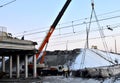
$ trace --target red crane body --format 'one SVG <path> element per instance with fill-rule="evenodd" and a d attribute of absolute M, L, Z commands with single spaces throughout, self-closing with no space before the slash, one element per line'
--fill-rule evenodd
<path fill-rule="evenodd" d="M 57 25 L 64 13 L 71 1 L 72 0 L 67 0 L 63 7 L 59 13 L 55 20 L 51 26 L 48 32 L 41 45 L 38 50 L 38 53 L 36 54 L 37 62 L 43 63 L 44 61 L 44 57 L 46 53 L 47 52 L 43 52 L 43 54 L 41 58 L 42 59 L 38 59 L 38 58 L 40 54 L 43 50 L 43 49 L 48 42 L 51 36 L 55 29 Z"/>

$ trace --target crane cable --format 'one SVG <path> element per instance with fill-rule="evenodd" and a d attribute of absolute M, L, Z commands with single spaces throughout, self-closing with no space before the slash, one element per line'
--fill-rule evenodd
<path fill-rule="evenodd" d="M 93 13 L 94 9 L 94 5 L 92 0 L 91 6 L 92 4 L 92 9 L 90 17 L 90 18 L 88 29 L 86 25 L 86 32 L 87 36 L 86 34 L 86 40 L 85 45 L 83 51 L 82 58 L 81 59 L 80 68 L 82 69 L 85 62 L 86 50 L 87 49 L 89 48 L 89 40 L 88 42 L 89 36 L 90 28 L 92 21 Z"/>
<path fill-rule="evenodd" d="M 95 18 L 98 26 L 100 35 L 103 42 L 103 45 L 105 49 L 106 53 L 106 55 L 110 56 L 107 58 L 111 60 L 111 62 L 113 61 L 110 55 L 108 51 L 108 47 L 106 41 L 105 40 L 105 36 L 103 31 L 99 23 L 99 21 L 97 17 L 96 13 L 94 9 L 94 2 L 92 2 L 92 7 Z M 112 63 L 113 64 L 115 62 Z M 93 1 L 94 0 L 92 0 L 92 1 Z M 111 63 L 110 63 L 110 64 L 111 64 Z"/>
<path fill-rule="evenodd" d="M 91 0 L 91 4 L 92 8 L 90 19 L 88 29 L 86 26 L 86 34 L 87 32 L 86 38 L 85 47 L 83 51 L 82 58 L 81 59 L 80 68 L 83 68 L 84 63 L 85 63 L 86 49 L 86 48 L 89 49 L 89 40 L 88 42 L 90 30 L 93 14 L 94 14 L 95 18 L 96 21 L 98 26 L 100 35 L 103 42 L 103 45 L 106 51 L 106 54 L 109 55 L 110 61 L 113 61 L 111 57 L 108 52 L 108 48 L 106 42 L 105 41 L 105 37 L 103 32 L 100 26 L 99 21 L 97 17 L 96 13 L 94 9 L 94 0 Z"/>

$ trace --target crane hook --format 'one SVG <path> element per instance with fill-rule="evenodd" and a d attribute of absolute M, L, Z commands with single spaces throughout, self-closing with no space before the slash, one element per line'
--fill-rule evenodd
<path fill-rule="evenodd" d="M 93 10 L 94 8 L 94 0 L 91 0 L 91 4 Z"/>

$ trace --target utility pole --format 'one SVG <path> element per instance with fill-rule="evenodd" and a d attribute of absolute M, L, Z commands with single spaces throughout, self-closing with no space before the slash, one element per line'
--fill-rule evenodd
<path fill-rule="evenodd" d="M 87 28 L 87 23 L 85 21 L 86 25 L 86 36 L 87 34 L 86 40 L 87 46 L 85 47 L 89 48 L 89 36 L 88 38 L 89 34 L 88 27 Z"/>
<path fill-rule="evenodd" d="M 116 40 L 114 37 L 115 49 L 115 53 L 117 53 L 117 49 Z"/>
<path fill-rule="evenodd" d="M 89 30 L 87 26 L 87 23 L 85 21 L 84 23 L 86 26 L 86 48 L 89 48 Z"/>
<path fill-rule="evenodd" d="M 117 52 L 117 47 L 116 38 L 113 36 L 112 36 L 114 40 L 114 48 L 116 54 Z M 108 25 L 106 26 L 108 30 L 113 31 L 113 28 L 112 28 Z"/>
<path fill-rule="evenodd" d="M 68 49 L 68 41 L 67 39 L 66 46 L 66 52 Z"/>

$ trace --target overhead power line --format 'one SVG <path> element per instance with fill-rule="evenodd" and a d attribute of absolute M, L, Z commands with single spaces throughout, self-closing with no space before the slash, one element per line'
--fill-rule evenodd
<path fill-rule="evenodd" d="M 0 5 L 0 8 L 8 5 L 16 1 L 17 0 L 13 0 L 13 1 L 8 2 L 2 5 Z"/>
<path fill-rule="evenodd" d="M 57 42 L 51 42 L 53 43 L 48 46 L 52 47 L 50 46 L 56 46 L 64 44 L 66 44 L 66 41 L 61 41 Z M 69 43 L 77 44 L 75 43 L 77 42 L 82 42 L 86 40 L 87 39 L 73 39 L 75 40 L 71 39 L 73 40 L 66 40 L 70 42 Z M 105 36 L 105 38 L 114 37 L 119 37 L 120 36 L 119 32 L 118 34 L 116 34 Z M 89 40 L 94 40 L 102 38 L 100 37 L 92 37 L 94 38 L 89 38 Z M 41 40 L 41 42 L 42 42 L 42 41 Z"/>
<path fill-rule="evenodd" d="M 61 25 L 70 23 L 74 22 L 74 23 L 78 21 L 85 20 L 89 19 L 91 17 L 85 17 L 87 18 L 83 18 L 71 21 L 59 24 L 57 25 Z M 97 15 L 98 16 L 102 16 L 114 13 L 120 12 L 120 8 L 119 10 L 116 10 L 105 13 Z M 37 28 L 35 29 L 25 31 L 28 32 L 38 31 L 40 28 Z M 107 18 L 108 20 L 111 19 L 115 18 L 119 18 L 120 16 L 114 16 L 113 18 L 109 17 Z M 21 37 L 23 35 L 24 31 L 22 32 L 16 33 L 13 35 L 18 35 L 18 33 L 20 37 L 20 34 L 22 34 Z M 17 0 L 12 0 L 15 1 Z M 44 27 L 43 29 L 45 29 Z M 73 24 L 73 26 L 74 26 L 74 25 Z M 43 28 L 41 28 L 41 29 L 42 29 Z"/>
<path fill-rule="evenodd" d="M 61 29 L 72 27 L 74 27 L 75 30 L 75 26 L 85 25 L 85 23 L 83 22 L 81 23 L 73 24 L 61 27 L 56 29 L 56 30 Z M 44 30 L 42 31 L 31 32 L 27 31 L 29 32 L 26 31 L 26 33 L 23 32 L 25 36 L 30 35 L 41 33 L 46 32 L 49 30 Z M 117 18 L 120 18 L 120 15 L 116 15 L 118 16 L 107 17 L 107 18 L 100 19 L 97 21 L 103 21 Z M 14 37 L 20 37 L 24 35 L 22 34 L 23 35 L 18 35 Z M 97 22 L 95 20 L 93 21 L 90 22 L 92 23 Z M 86 22 L 87 25 L 89 22 Z M 15 33 L 15 35 L 16 35 L 16 34 Z"/>
<path fill-rule="evenodd" d="M 86 33 L 86 31 L 84 30 L 77 30 L 77 32 L 76 30 L 74 34 L 71 30 L 71 32 L 61 33 L 60 34 L 58 33 L 53 35 L 51 39 L 50 40 L 60 39 L 64 38 L 68 38 L 73 36 L 76 37 L 80 35 L 85 35 Z M 109 30 L 108 27 L 109 26 L 112 30 L 113 28 L 113 32 L 116 28 L 117 30 L 120 26 L 120 23 L 115 23 L 117 24 L 110 24 L 112 25 L 106 24 L 108 25 L 101 26 L 102 30 Z M 35 36 L 31 35 L 33 36 L 28 36 L 27 35 L 28 39 L 33 40 L 37 40 L 35 41 L 42 42 L 40 40 L 44 38 L 44 35 L 40 36 L 42 35 L 38 36 L 40 35 Z M 91 30 L 91 33 L 96 32 L 100 31 L 99 30 L 96 26 L 95 28 Z"/>

